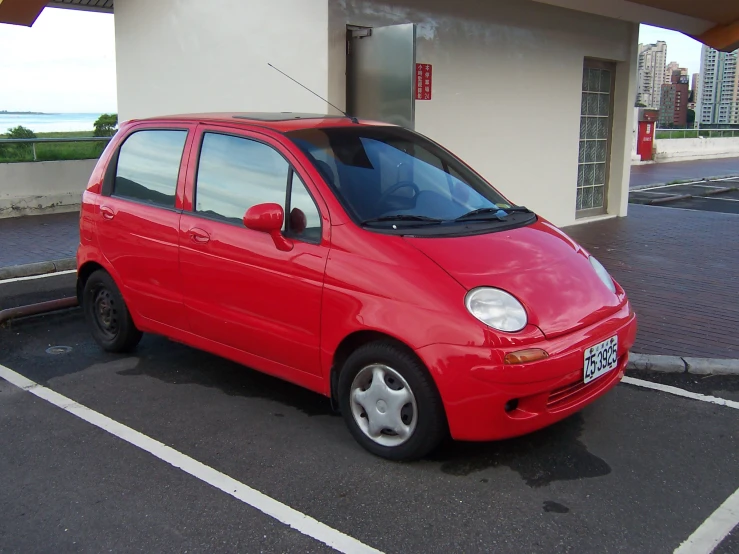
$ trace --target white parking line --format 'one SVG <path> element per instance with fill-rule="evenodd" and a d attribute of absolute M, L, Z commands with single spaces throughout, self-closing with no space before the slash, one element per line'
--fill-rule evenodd
<path fill-rule="evenodd" d="M 734 202 L 739 202 L 739 199 L 728 198 L 724 198 L 715 196 L 698 196 L 695 198 L 699 198 L 713 200 L 727 201 Z"/>
<path fill-rule="evenodd" d="M 348 554 L 382 554 L 381 552 L 286 505 L 168 446 L 32 381 L 4 366 L 0 365 L 0 377 L 16 386 L 151 454 L 156 457 L 216 488 L 292 528 L 340 552 Z"/>
<path fill-rule="evenodd" d="M 728 181 L 733 181 L 737 179 L 736 177 L 727 177 L 725 178 L 713 179 L 709 181 L 704 180 L 681 183 L 677 183 L 666 185 L 658 185 L 650 187 L 639 189 L 634 189 L 630 192 L 640 192 L 649 190 L 653 190 L 661 188 L 668 188 L 680 186 L 698 185 L 700 184 L 704 186 L 712 186 L 705 183 L 712 183 Z"/>
<path fill-rule="evenodd" d="M 77 270 L 67 270 L 39 275 L 23 277 L 13 278 L 2 280 L 0 280 L 0 285 L 12 283 L 46 278 L 72 274 L 77 272 Z"/>
<path fill-rule="evenodd" d="M 622 380 L 623 383 L 650 389 L 656 390 L 683 397 L 715 404 L 732 408 L 739 409 L 739 402 L 724 399 L 691 392 L 680 388 L 642 380 L 629 377 L 624 377 Z"/>
<path fill-rule="evenodd" d="M 739 488 L 684 542 L 672 554 L 710 554 L 739 523 Z M 720 398 L 690 392 L 679 388 L 641 380 L 628 377 L 624 377 L 622 382 L 628 384 L 664 392 L 678 396 L 733 408 L 739 409 L 739 402 L 732 401 Z"/>
<path fill-rule="evenodd" d="M 675 550 L 673 554 L 710 554 L 739 523 L 739 489 L 733 493 L 693 534 Z"/>

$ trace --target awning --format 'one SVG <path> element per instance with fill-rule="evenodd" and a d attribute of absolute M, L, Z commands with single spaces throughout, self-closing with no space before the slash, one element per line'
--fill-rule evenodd
<path fill-rule="evenodd" d="M 576 10 L 639 23 L 643 23 L 679 31 L 718 50 L 730 52 L 739 49 L 739 0 L 533 0 L 540 2 Z M 33 25 L 40 12 L 47 6 L 113 13 L 115 0 L 0 0 L 0 23 L 7 23 L 29 26 Z"/>
<path fill-rule="evenodd" d="M 0 0 L 0 23 L 6 23 L 27 26 L 32 26 L 44 8 L 48 6 L 63 8 L 78 9 L 89 11 L 97 11 L 113 13 L 114 0 Z"/>

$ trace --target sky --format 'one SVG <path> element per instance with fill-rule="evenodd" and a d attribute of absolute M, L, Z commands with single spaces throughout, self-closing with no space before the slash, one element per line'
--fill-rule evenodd
<path fill-rule="evenodd" d="M 667 63 L 675 61 L 689 70 L 688 75 L 700 72 L 701 56 L 701 43 L 678 32 L 645 25 L 640 25 L 640 31 L 639 42 L 647 44 L 654 43 L 660 40 L 667 42 Z"/>
<path fill-rule="evenodd" d="M 0 110 L 78 113 L 116 113 L 116 93 L 115 50 L 113 15 L 72 10 L 48 8 L 44 10 L 32 28 L 0 24 L 0 52 L 13 54 L 0 56 Z M 668 62 L 675 61 L 688 68 L 690 74 L 700 72 L 701 44 L 677 32 L 642 25 L 640 31 L 640 43 L 652 43 L 662 39 L 667 42 Z"/>
<path fill-rule="evenodd" d="M 46 8 L 31 28 L 0 23 L 0 110 L 81 113 L 116 113 L 116 96 L 115 49 L 113 15 L 64 9 Z"/>

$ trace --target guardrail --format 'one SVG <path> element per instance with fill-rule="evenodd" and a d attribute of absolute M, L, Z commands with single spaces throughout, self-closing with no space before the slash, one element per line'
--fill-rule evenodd
<path fill-rule="evenodd" d="M 65 143 L 88 142 L 108 142 L 114 137 L 56 137 L 54 138 L 41 138 L 19 139 L 0 139 L 0 146 L 7 144 L 30 144 L 32 147 L 33 157 L 33 161 L 37 161 L 36 144 L 43 143 Z"/>
<path fill-rule="evenodd" d="M 656 129 L 655 140 L 663 139 L 698 138 L 739 138 L 739 129 L 708 129 L 703 128 L 699 129 Z"/>

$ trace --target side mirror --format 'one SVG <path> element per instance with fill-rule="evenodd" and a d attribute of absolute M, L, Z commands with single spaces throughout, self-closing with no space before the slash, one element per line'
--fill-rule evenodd
<path fill-rule="evenodd" d="M 290 251 L 293 247 L 293 243 L 284 237 L 281 232 L 284 221 L 284 210 L 279 204 L 273 203 L 265 203 L 253 206 L 248 209 L 243 219 L 244 225 L 249 229 L 256 231 L 267 233 L 271 236 L 277 248 L 282 251 Z"/>

